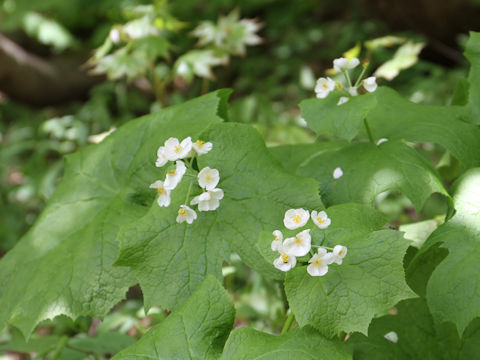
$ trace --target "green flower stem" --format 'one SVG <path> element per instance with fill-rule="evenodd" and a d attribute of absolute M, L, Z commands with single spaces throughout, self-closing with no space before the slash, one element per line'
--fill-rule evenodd
<path fill-rule="evenodd" d="M 371 131 L 367 122 L 366 118 L 364 118 L 364 123 L 367 133 L 369 139 L 372 144 L 375 144 L 373 137 L 371 133 Z"/>
<path fill-rule="evenodd" d="M 357 87 L 362 79 L 363 79 L 363 77 L 369 65 L 368 62 L 365 66 L 364 64 L 362 71 L 357 79 L 357 80 L 354 86 Z"/>
<path fill-rule="evenodd" d="M 194 183 L 193 179 L 190 183 L 189 187 L 187 191 L 187 193 L 184 204 L 187 205 L 188 198 L 189 198 L 193 183 Z"/>
<path fill-rule="evenodd" d="M 290 313 L 287 318 L 282 329 L 281 334 L 282 335 L 286 333 L 288 331 L 292 324 L 295 317 L 292 311 L 290 311 Z"/>
<path fill-rule="evenodd" d="M 345 77 L 347 83 L 350 89 L 352 87 L 352 83 L 349 75 L 347 70 L 344 70 L 343 73 Z"/>
<path fill-rule="evenodd" d="M 315 245 L 311 245 L 312 247 L 323 248 L 327 249 L 328 250 L 332 250 L 333 252 L 333 248 L 324 246 Z"/>
<path fill-rule="evenodd" d="M 60 338 L 60 339 L 54 352 L 52 356 L 52 360 L 58 360 L 60 357 L 63 350 L 67 345 L 69 340 L 69 337 L 65 335 Z"/>

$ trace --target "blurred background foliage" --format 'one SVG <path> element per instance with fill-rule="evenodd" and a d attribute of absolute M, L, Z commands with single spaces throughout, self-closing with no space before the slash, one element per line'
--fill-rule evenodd
<path fill-rule="evenodd" d="M 12 248 L 33 223 L 49 198 L 62 175 L 64 155 L 96 142 L 127 121 L 219 88 L 233 88 L 229 120 L 254 124 L 269 145 L 314 142 L 316 137 L 306 127 L 296 104 L 312 95 L 316 79 L 329 73 L 332 60 L 347 51 L 369 61 L 381 85 L 391 86 L 415 103 L 449 105 L 457 80 L 466 74 L 467 64 L 462 54 L 468 30 L 479 30 L 480 2 L 471 0 L 415 0 L 276 1 L 272 0 L 178 0 L 174 1 L 110 0 L 2 0 L 0 4 L 0 215 L 0 257 Z M 49 353 L 67 335 L 69 353 L 64 358 L 106 357 L 120 349 L 114 344 L 128 345 L 132 336 L 137 337 L 166 316 L 160 309 L 147 317 L 141 310 L 141 291 L 132 289 L 127 301 L 121 304 L 99 326 L 96 319 L 80 319 L 74 322 L 61 317 L 39 327 L 36 334 L 40 342 L 26 344 L 15 330 L 0 334 L 0 348 L 28 359 L 28 353 Z M 234 294 L 238 312 L 237 325 L 252 325 L 265 331 L 276 332 L 284 320 L 284 296 L 278 287 L 245 268 L 234 255 L 224 269 L 226 287 Z M 408 200 L 400 194 L 388 193 L 377 199 L 377 207 L 390 217 L 393 226 L 424 219 L 433 219 L 445 213 L 443 201 L 432 197 L 420 215 L 416 214 Z M 455 173 L 456 162 L 441 157 L 443 151 L 433 144 L 419 144 L 418 150 L 440 168 L 443 176 L 449 180 Z M 95 343 L 88 341 L 88 335 L 102 338 Z"/>

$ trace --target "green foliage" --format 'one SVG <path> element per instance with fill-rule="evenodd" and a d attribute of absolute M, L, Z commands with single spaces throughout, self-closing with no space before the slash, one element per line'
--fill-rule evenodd
<path fill-rule="evenodd" d="M 388 190 L 399 190 L 412 201 L 416 209 L 420 210 L 425 202 L 432 193 L 437 192 L 448 197 L 448 194 L 436 172 L 430 164 L 412 148 L 399 141 L 388 141 L 379 145 L 364 143 L 356 143 L 337 150 L 322 153 L 306 162 L 296 171 L 299 175 L 316 178 L 321 184 L 320 192 L 326 204 L 336 204 L 348 202 L 358 202 L 368 204 L 372 204 L 377 195 Z M 335 180 L 332 174 L 337 167 L 341 168 L 344 175 Z"/>
<path fill-rule="evenodd" d="M 154 158 L 159 142 L 158 133 L 181 136 L 199 134 L 211 124 L 222 120 L 216 114 L 221 101 L 225 101 L 225 91 L 211 94 L 186 104 L 129 123 L 97 146 L 91 146 L 68 157 L 64 177 L 39 220 L 15 249 L 8 253 L 2 260 L 3 271 L 0 277 L 1 287 L 5 289 L 0 295 L 4 308 L 0 315 L 0 324 L 7 322 L 18 327 L 27 337 L 39 321 L 62 314 L 75 318 L 81 315 L 103 316 L 123 297 L 129 286 L 136 284 L 129 268 L 113 267 L 119 253 L 117 237 L 121 225 L 140 219 L 148 210 L 155 195 L 148 190 L 148 184 L 157 177 Z M 182 128 L 177 127 L 177 122 L 184 123 Z"/>
<path fill-rule="evenodd" d="M 327 340 L 312 328 L 307 326 L 301 329 L 295 329 L 284 335 L 280 336 L 276 336 L 264 333 L 248 328 L 235 329 L 231 334 L 226 344 L 221 359 L 227 360 L 247 360 L 251 359 L 272 360 L 286 360 L 294 358 L 305 360 L 324 359 L 331 359 L 346 360 L 352 358 L 347 352 L 344 345 L 338 341 L 331 341 Z"/>
<path fill-rule="evenodd" d="M 116 355 L 114 359 L 119 360 L 140 359 L 163 359 L 167 360 L 180 359 L 218 359 L 233 324 L 235 311 L 232 303 L 227 293 L 213 277 L 207 277 L 203 283 L 181 308 L 171 314 L 165 321 L 153 328 L 140 340 L 135 344 Z"/>
<path fill-rule="evenodd" d="M 218 211 L 198 213 L 198 219 L 191 225 L 175 223 L 171 208 L 159 209 L 155 201 L 147 214 L 136 222 L 121 228 L 119 237 L 122 247 L 118 263 L 132 268 L 142 287 L 147 308 L 152 304 L 159 304 L 169 310 L 183 303 L 208 273 L 219 278 L 221 265 L 229 251 L 237 252 L 244 262 L 264 275 L 277 278 L 281 275 L 259 255 L 256 245 L 259 232 L 277 226 L 277 222 L 288 208 L 306 206 L 313 208 L 323 208 L 317 193 L 318 184 L 311 179 L 304 179 L 287 173 L 279 166 L 274 163 L 263 141 L 255 130 L 248 126 L 239 124 L 218 124 L 209 129 L 199 137 L 213 143 L 213 150 L 198 159 L 200 168 L 207 166 L 218 169 L 222 177 L 218 186 L 224 190 L 225 196 Z M 172 198 L 172 207 L 176 209 L 185 202 L 186 182 L 180 196 Z M 258 178 L 270 179 L 266 182 L 259 182 Z M 177 126 L 182 126 L 182 122 L 176 121 Z"/>
<path fill-rule="evenodd" d="M 332 247 L 338 244 L 346 245 L 349 251 L 340 267 L 332 266 L 324 277 L 313 277 L 308 274 L 305 267 L 298 266 L 286 274 L 285 289 L 290 306 L 300 326 L 312 325 L 327 337 L 333 337 L 345 332 L 359 331 L 366 334 L 370 322 L 375 315 L 384 312 L 401 300 L 415 296 L 407 286 L 404 277 L 403 258 L 409 244 L 398 231 L 380 230 L 385 220 L 371 208 L 355 204 L 345 204 L 326 209 L 333 223 L 325 230 L 325 239 L 321 245 Z"/>
<path fill-rule="evenodd" d="M 480 213 L 480 169 L 476 168 L 468 171 L 454 183 L 453 189 L 456 212 L 454 217 L 434 231 L 410 266 L 409 272 L 415 273 L 424 261 L 423 257 L 432 256 L 432 252 L 440 245 L 442 249 L 448 250 L 448 256 L 436 266 L 430 276 L 426 289 L 426 296 L 429 307 L 435 320 L 439 322 L 452 321 L 456 326 L 461 335 L 474 317 L 480 316 L 479 305 L 475 300 L 478 296 L 476 286 L 480 269 L 476 259 L 479 251 Z"/>
<path fill-rule="evenodd" d="M 324 101 L 317 99 L 306 100 L 301 103 L 302 113 L 309 126 L 319 134 L 332 134 L 350 140 L 358 133 L 363 125 L 362 120 L 366 119 L 374 140 L 385 138 L 391 140 L 402 139 L 415 142 L 432 142 L 442 145 L 448 150 L 468 168 L 480 164 L 480 144 L 478 140 L 480 133 L 478 127 L 465 121 L 467 114 L 464 107 L 453 106 L 447 107 L 415 104 L 404 99 L 393 90 L 388 88 L 382 87 L 375 92 L 357 97 L 340 106 L 334 107 L 341 95 L 336 93 L 330 96 Z"/>
<path fill-rule="evenodd" d="M 473 359 L 477 356 L 480 337 L 478 331 L 480 324 L 478 320 L 474 321 L 465 333 L 464 338 L 459 338 L 456 332 L 452 327 L 444 325 L 439 326 L 435 324 L 424 299 L 413 299 L 400 302 L 395 308 L 393 313 L 373 320 L 369 328 L 368 337 L 361 334 L 354 334 L 347 342 L 353 350 L 354 358 L 360 360 L 366 359 L 373 360 L 405 359 L 418 360 L 430 359 L 461 360 Z M 384 337 L 393 331 L 397 336 L 399 341 L 394 342 Z"/>

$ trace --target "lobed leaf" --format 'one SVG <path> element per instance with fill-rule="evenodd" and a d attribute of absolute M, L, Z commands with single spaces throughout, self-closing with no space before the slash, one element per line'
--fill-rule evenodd
<path fill-rule="evenodd" d="M 436 326 L 424 299 L 409 299 L 401 302 L 397 305 L 393 314 L 389 314 L 373 320 L 368 332 L 368 336 L 356 333 L 351 336 L 347 343 L 353 351 L 354 358 L 360 360 L 434 360 L 438 359 L 453 360 L 466 360 L 476 358 L 480 344 L 479 320 L 475 321 L 467 330 L 464 337 L 460 339 L 455 329 L 449 326 Z M 389 340 L 384 336 L 392 332 L 399 338 L 397 342 Z"/>
<path fill-rule="evenodd" d="M 455 324 L 460 334 L 462 334 L 470 322 L 475 318 L 480 316 L 480 282 L 478 278 L 480 267 L 478 260 L 480 256 L 480 168 L 468 170 L 453 186 L 456 214 L 451 220 L 438 227 L 427 240 L 422 249 L 412 261 L 408 271 L 414 278 L 417 272 L 424 273 L 423 278 L 428 280 L 426 288 L 426 296 L 428 305 L 435 320 L 440 323 L 450 321 Z M 449 252 L 445 258 L 445 250 Z"/>
<path fill-rule="evenodd" d="M 259 234 L 264 230 L 276 228 L 283 218 L 284 212 L 290 208 L 304 207 L 322 209 L 323 205 L 318 194 L 318 183 L 312 179 L 305 179 L 286 172 L 276 162 L 269 153 L 260 135 L 248 125 L 236 124 L 219 124 L 211 127 L 200 137 L 213 143 L 213 148 L 209 153 L 198 158 L 199 168 L 207 166 L 218 169 L 220 174 L 220 182 L 217 187 L 224 190 L 225 196 L 217 210 L 208 212 L 197 212 L 198 218 L 192 225 L 175 223 L 176 209 L 185 202 L 187 182 L 173 196 L 170 208 L 160 208 L 154 201 L 149 211 L 135 223 L 126 225 L 120 230 L 119 238 L 122 246 L 118 264 L 130 266 L 139 280 L 143 290 L 146 307 L 156 304 L 168 309 L 176 308 L 183 303 L 208 274 L 221 278 L 221 265 L 231 250 L 239 254 L 245 263 L 266 276 L 279 279 L 283 277 L 262 256 L 256 246 Z"/>
<path fill-rule="evenodd" d="M 425 202 L 432 193 L 437 192 L 449 197 L 440 178 L 431 164 L 414 150 L 402 142 L 398 141 L 388 141 L 378 146 L 368 143 L 356 143 L 337 150 L 322 153 L 312 158 L 301 166 L 297 171 L 299 175 L 312 177 L 318 180 L 321 184 L 320 192 L 324 201 L 329 205 L 350 202 L 358 202 L 368 204 L 372 204 L 377 195 L 388 190 L 398 190 L 411 200 L 416 209 L 420 210 Z M 337 179 L 333 179 L 333 170 L 338 167 L 342 168 L 343 176 Z"/>
<path fill-rule="evenodd" d="M 409 244 L 398 231 L 388 230 L 380 230 L 382 217 L 378 215 L 369 220 L 369 215 L 376 211 L 366 206 L 346 204 L 328 208 L 327 212 L 333 223 L 325 230 L 325 241 L 323 245 L 332 247 L 339 244 L 347 246 L 348 252 L 341 265 L 330 264 L 328 273 L 321 277 L 313 277 L 308 274 L 305 266 L 298 266 L 287 273 L 285 283 L 285 288 L 289 304 L 300 326 L 312 325 L 327 337 L 332 337 L 344 332 L 358 332 L 366 333 L 370 322 L 374 316 L 387 310 L 401 300 L 415 296 L 406 284 L 403 267 L 403 258 Z M 365 225 L 355 228 L 356 222 L 351 224 L 357 213 L 361 208 L 365 209 L 365 215 L 357 222 Z"/>
<path fill-rule="evenodd" d="M 214 277 L 209 276 L 204 281 L 181 308 L 170 314 L 166 320 L 151 329 L 135 344 L 117 354 L 113 359 L 122 360 L 163 359 L 167 360 L 196 359 L 200 360 L 219 359 L 226 340 L 233 325 L 235 310 L 228 294 Z"/>
<path fill-rule="evenodd" d="M 154 165 L 157 147 L 170 136 L 182 138 L 189 136 L 196 137 L 210 125 L 222 121 L 216 114 L 221 103 L 226 101 L 227 92 L 220 91 L 127 123 L 98 145 L 91 146 L 67 157 L 64 177 L 47 206 L 35 224 L 23 239 L 0 262 L 0 303 L 2 307 L 0 314 L 0 328 L 7 322 L 19 328 L 27 337 L 39 321 L 64 314 L 74 318 L 82 315 L 103 317 L 119 300 L 123 299 L 128 288 L 137 282 L 129 268 L 112 266 L 119 254 L 117 235 L 121 225 L 137 222 L 149 209 L 156 195 L 147 186 L 159 177 L 159 171 Z M 139 235 L 143 230 L 138 227 Z"/>
<path fill-rule="evenodd" d="M 306 360 L 327 359 L 346 360 L 352 358 L 345 349 L 345 345 L 338 341 L 327 340 L 311 327 L 305 327 L 301 329 L 294 329 L 281 336 L 277 336 L 260 332 L 250 328 L 245 328 L 235 329 L 231 334 L 225 346 L 221 359 L 228 360 L 248 360 L 252 359 L 265 360 L 280 360 L 299 359 Z"/>

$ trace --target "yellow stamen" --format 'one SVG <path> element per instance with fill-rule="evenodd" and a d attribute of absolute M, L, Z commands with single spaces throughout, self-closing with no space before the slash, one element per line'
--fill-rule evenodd
<path fill-rule="evenodd" d="M 185 208 L 181 208 L 178 210 L 178 214 L 183 217 L 186 217 L 187 213 L 187 210 Z"/>
<path fill-rule="evenodd" d="M 176 169 L 174 169 L 170 171 L 167 173 L 172 176 L 176 174 Z"/>
<path fill-rule="evenodd" d="M 183 149 L 181 145 L 177 145 L 174 147 L 174 151 L 177 153 L 180 153 Z"/>
<path fill-rule="evenodd" d="M 164 195 L 166 193 L 164 188 L 162 187 L 158 187 L 157 189 L 157 193 L 160 195 Z"/>
<path fill-rule="evenodd" d="M 294 240 L 297 245 L 301 244 L 302 243 L 302 239 L 295 237 Z"/>
<path fill-rule="evenodd" d="M 301 217 L 299 215 L 295 215 L 293 218 L 293 220 L 295 223 L 299 223 L 301 221 Z"/>
<path fill-rule="evenodd" d="M 280 240 L 276 235 L 275 237 L 275 241 L 279 241 Z"/>
<path fill-rule="evenodd" d="M 322 260 L 317 258 L 317 259 L 314 260 L 313 263 L 314 266 L 320 266 L 324 263 L 323 262 Z"/>
<path fill-rule="evenodd" d="M 281 256 L 284 263 L 288 263 L 289 259 L 289 257 L 286 253 L 282 253 Z"/>
<path fill-rule="evenodd" d="M 211 175 L 212 174 L 207 173 L 206 178 L 205 176 L 205 180 L 208 182 L 211 182 L 213 179 Z"/>
<path fill-rule="evenodd" d="M 324 223 L 326 221 L 320 217 L 317 217 L 317 221 L 320 223 Z"/>
<path fill-rule="evenodd" d="M 205 142 L 201 140 L 198 140 L 195 142 L 198 147 L 201 148 L 202 148 L 205 143 Z"/>

